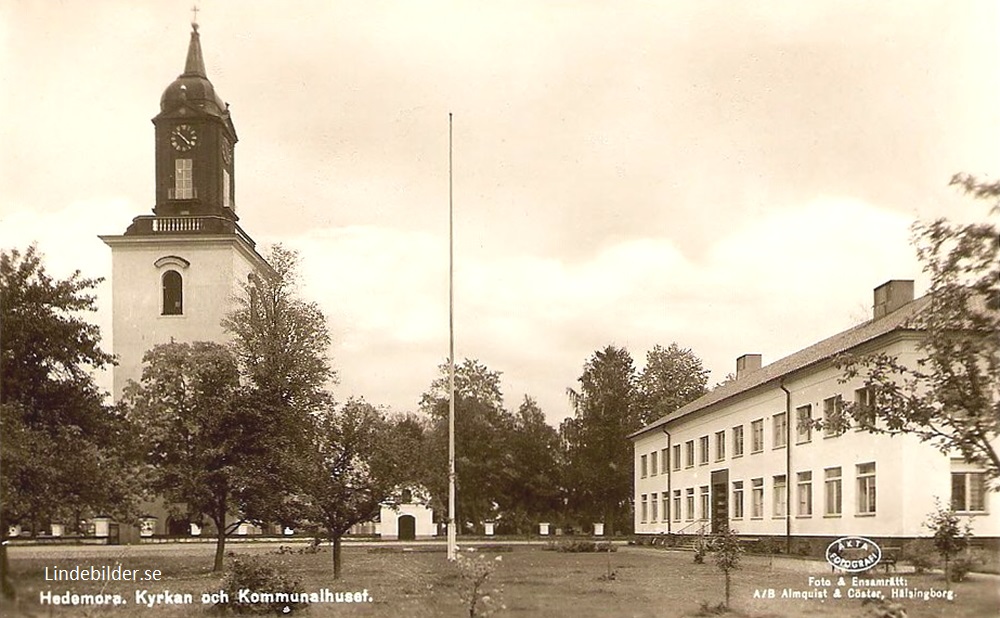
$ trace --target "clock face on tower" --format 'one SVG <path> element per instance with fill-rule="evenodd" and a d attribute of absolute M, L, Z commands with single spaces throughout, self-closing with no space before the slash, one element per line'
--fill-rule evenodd
<path fill-rule="evenodd" d="M 170 140 L 171 144 L 175 150 L 182 152 L 188 151 L 195 147 L 198 137 L 194 128 L 186 124 L 180 124 L 173 129 L 171 133 Z"/>

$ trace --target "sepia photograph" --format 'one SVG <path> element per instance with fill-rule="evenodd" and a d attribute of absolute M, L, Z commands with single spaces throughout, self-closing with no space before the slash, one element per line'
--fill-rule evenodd
<path fill-rule="evenodd" d="M 995 0 L 774 0 L 554 1 L 0 0 L 0 536 L 0 615 L 9 616 L 156 618 L 261 615 L 407 617 L 985 618 L 1000 615 L 1000 3 Z"/>

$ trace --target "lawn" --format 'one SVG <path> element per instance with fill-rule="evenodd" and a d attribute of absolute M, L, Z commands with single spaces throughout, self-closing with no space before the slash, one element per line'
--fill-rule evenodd
<path fill-rule="evenodd" d="M 692 554 L 623 546 L 614 554 L 574 554 L 543 551 L 538 547 L 516 546 L 503 553 L 485 549 L 469 556 L 484 554 L 496 566 L 488 587 L 498 588 L 504 608 L 498 616 L 561 616 L 580 618 L 603 616 L 649 616 L 680 617 L 697 615 L 702 601 L 714 605 L 723 600 L 722 575 L 708 559 L 704 565 L 693 564 Z M 17 607 L 0 606 L 0 614 L 28 616 L 90 616 L 145 617 L 212 616 L 211 605 L 201 605 L 201 593 L 220 590 L 221 577 L 210 572 L 212 549 L 209 545 L 172 545 L 155 547 L 108 548 L 11 548 L 11 566 L 21 599 Z M 391 548 L 348 547 L 344 551 L 344 578 L 333 583 L 329 549 L 316 554 L 276 553 L 275 546 L 239 545 L 232 549 L 241 554 L 254 554 L 283 567 L 307 591 L 367 591 L 371 602 L 313 604 L 300 614 L 306 617 L 347 616 L 467 616 L 459 597 L 461 581 L 454 566 L 446 562 L 442 547 L 422 546 L 413 551 Z M 780 599 L 783 590 L 811 590 L 809 577 L 832 577 L 825 563 L 783 559 L 770 566 L 766 557 L 748 556 L 734 578 L 732 606 L 744 617 L 852 617 L 862 615 L 860 599 Z M 61 607 L 39 604 L 39 592 L 101 593 L 102 583 L 44 581 L 44 569 L 112 565 L 120 560 L 127 569 L 160 569 L 160 581 L 136 584 L 116 581 L 103 586 L 103 592 L 121 594 L 128 604 L 120 607 Z M 949 617 L 964 618 L 996 616 L 1000 607 L 1000 578 L 974 573 L 966 583 L 954 584 L 955 601 L 902 599 L 910 618 Z M 135 603 L 135 590 L 142 588 L 151 592 L 192 593 L 193 605 L 143 607 Z M 909 590 L 943 589 L 941 574 L 921 575 L 903 574 Z M 829 586 L 818 585 L 832 594 L 836 587 L 836 577 Z M 766 598 L 772 588 L 776 598 Z M 869 589 L 887 591 L 882 585 Z"/>

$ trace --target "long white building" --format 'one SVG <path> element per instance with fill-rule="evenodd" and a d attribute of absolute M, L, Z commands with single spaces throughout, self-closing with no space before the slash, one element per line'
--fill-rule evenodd
<path fill-rule="evenodd" d="M 801 420 L 823 418 L 837 412 L 845 401 L 860 401 L 868 395 L 860 380 L 844 383 L 833 359 L 842 353 L 886 352 L 913 366 L 919 357 L 920 331 L 913 327 L 913 319 L 928 307 L 929 297 L 913 300 L 913 281 L 890 281 L 875 289 L 874 319 L 812 345 L 774 363 L 762 367 L 760 355 L 742 355 L 737 361 L 737 378 L 633 434 L 635 461 L 634 496 L 634 528 L 637 534 L 695 534 L 716 532 L 727 523 L 742 535 L 803 539 L 800 544 L 850 535 L 902 540 L 930 534 L 923 524 L 935 505 L 935 498 L 952 506 L 971 522 L 975 538 L 1000 538 L 1000 496 L 988 490 L 983 472 L 958 456 L 952 457 L 910 435 L 887 436 L 854 429 L 841 433 L 812 429 Z"/>

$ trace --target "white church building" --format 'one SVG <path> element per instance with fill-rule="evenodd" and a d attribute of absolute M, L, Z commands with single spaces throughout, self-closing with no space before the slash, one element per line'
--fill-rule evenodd
<path fill-rule="evenodd" d="M 670 534 L 691 535 L 716 532 L 727 524 L 744 536 L 773 537 L 806 546 L 815 546 L 841 536 L 855 535 L 894 542 L 930 534 L 923 525 L 936 500 L 953 506 L 972 525 L 974 538 L 997 541 L 1000 536 L 1000 494 L 988 491 L 983 471 L 910 435 L 888 436 L 851 428 L 843 433 L 812 429 L 801 420 L 823 418 L 838 413 L 844 401 L 861 401 L 868 395 L 860 379 L 842 383 L 842 372 L 833 365 L 837 354 L 884 352 L 913 367 L 919 357 L 920 332 L 913 322 L 928 305 L 929 297 L 913 300 L 913 281 L 890 281 L 874 290 L 874 318 L 765 366 L 760 355 L 747 354 L 737 360 L 737 378 L 632 434 L 634 446 L 634 530 L 639 535 Z"/>

